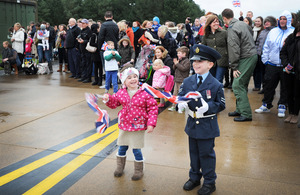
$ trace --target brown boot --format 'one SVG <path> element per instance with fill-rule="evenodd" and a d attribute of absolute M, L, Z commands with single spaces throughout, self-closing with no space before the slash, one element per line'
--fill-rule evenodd
<path fill-rule="evenodd" d="M 137 162 L 138 161 L 134 161 L 134 174 L 131 179 L 135 181 L 138 180 L 140 180 L 143 176 L 143 161 Z"/>
<path fill-rule="evenodd" d="M 65 63 L 63 72 L 67 72 L 68 70 L 68 65 L 66 64 Z"/>
<path fill-rule="evenodd" d="M 15 75 L 18 75 L 18 68 L 16 64 L 13 64 L 12 67 L 13 67 L 15 71 Z"/>
<path fill-rule="evenodd" d="M 62 72 L 62 64 L 59 64 L 59 70 L 58 68 L 57 72 Z"/>
<path fill-rule="evenodd" d="M 117 167 L 114 173 L 114 176 L 117 177 L 121 177 L 123 175 L 123 171 L 125 166 L 126 158 L 126 156 L 121 156 L 123 157 L 117 156 Z"/>

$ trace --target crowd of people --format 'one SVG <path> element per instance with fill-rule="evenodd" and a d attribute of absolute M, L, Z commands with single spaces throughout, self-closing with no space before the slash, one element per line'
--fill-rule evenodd
<path fill-rule="evenodd" d="M 252 76 L 254 81 L 253 91 L 263 94 L 262 106 L 254 111 L 258 113 L 270 112 L 276 89 L 280 81 L 280 97 L 277 105 L 278 117 L 284 118 L 288 109 L 288 116 L 283 120 L 287 123 L 297 124 L 300 105 L 300 24 L 297 19 L 297 15 L 284 10 L 277 18 L 270 16 L 264 18 L 260 16 L 253 19 L 253 12 L 249 11 L 244 19 L 242 11 L 239 19 L 235 19 L 232 9 L 224 9 L 221 14 L 223 21 L 219 19 L 217 14 L 210 12 L 192 22 L 189 16 L 183 23 L 176 24 L 171 21 L 167 21 L 162 25 L 157 15 L 151 20 L 129 22 L 124 20 L 115 23 L 111 10 L 104 14 L 105 22 L 85 19 L 70 18 L 67 25 L 63 24 L 53 27 L 47 22 L 37 23 L 31 22 L 26 31 L 18 22 L 10 29 L 12 45 L 7 41 L 3 41 L 2 63 L 6 74 L 11 74 L 13 69 L 17 75 L 22 68 L 21 64 L 28 55 L 38 58 L 39 63 L 47 62 L 50 72 L 53 73 L 52 61 L 55 54 L 52 49 L 57 49 L 59 64 L 58 72 L 70 73 L 69 79 L 75 79 L 79 82 L 90 83 L 104 89 L 106 95 L 112 87 L 114 96 L 108 95 L 104 96 L 106 104 L 113 108 L 122 104 L 127 93 L 124 88 L 130 88 L 128 97 L 133 98 L 135 93 L 141 93 L 142 98 L 149 97 L 138 90 L 137 80 L 147 83 L 160 91 L 164 91 L 169 82 L 174 82 L 173 94 L 185 95 L 194 84 L 199 87 L 202 83 L 210 81 L 218 88 L 207 88 L 206 93 L 206 101 L 210 102 L 213 97 L 218 97 L 216 108 L 209 106 L 201 114 L 201 118 L 205 118 L 204 113 L 212 112 L 209 116 L 213 116 L 225 108 L 225 101 L 223 92 L 218 87 L 231 88 L 236 98 L 236 109 L 227 115 L 234 117 L 234 121 L 239 122 L 252 121 L 252 112 L 248 97 L 248 86 Z M 204 184 L 198 194 L 209 194 L 215 190 L 214 184 L 216 177 L 215 173 L 211 172 L 206 175 L 203 171 Z M 184 185 L 184 190 L 191 190 L 200 184 L 198 168 L 197 163 L 192 165 L 190 173 L 193 177 Z M 114 174 L 118 177 L 122 175 L 125 163 L 124 157 L 129 146 L 119 148 L 118 168 Z M 156 104 L 152 100 L 148 108 L 140 107 L 143 117 L 136 120 L 143 122 L 145 113 L 151 110 L 153 117 L 150 122 L 154 124 L 150 128 L 151 132 L 156 123 Z M 142 167 L 141 162 L 143 158 L 140 150 L 134 150 L 136 161 L 136 172 L 132 180 L 139 180 L 142 176 Z M 193 112 L 191 105 L 180 105 L 191 111 L 191 118 L 197 119 L 198 108 Z M 198 141 L 199 137 L 187 132 L 191 138 L 192 146 L 204 143 Z M 137 127 L 146 130 L 150 127 L 136 123 Z M 165 107 L 164 98 L 161 98 L 158 107 Z M 119 124 L 125 123 L 124 128 L 133 129 L 126 123 L 126 119 Z M 175 111 L 177 106 L 173 104 L 168 110 Z M 213 128 L 216 132 L 211 138 L 218 136 L 218 128 Z M 128 144 L 125 140 L 127 134 L 119 141 Z M 200 76 L 192 79 L 191 74 Z M 208 135 L 200 135 L 205 138 L 200 138 L 206 140 Z M 213 151 L 214 140 L 210 146 Z M 132 140 L 141 138 L 142 134 Z M 187 126 L 186 131 L 193 128 Z M 197 157 L 205 161 L 205 157 Z M 216 84 L 213 77 L 219 82 Z M 208 155 L 215 156 L 214 152 Z M 120 80 L 122 85 L 119 90 Z"/>

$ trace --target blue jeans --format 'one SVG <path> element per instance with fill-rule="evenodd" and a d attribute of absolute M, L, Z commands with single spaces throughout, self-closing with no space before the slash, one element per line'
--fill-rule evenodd
<path fill-rule="evenodd" d="M 109 90 L 110 88 L 110 83 L 112 82 L 113 87 L 113 91 L 115 94 L 118 90 L 118 77 L 117 75 L 118 71 L 106 71 L 105 87 L 106 90 Z"/>
<path fill-rule="evenodd" d="M 221 83 L 223 83 L 223 79 L 225 74 L 227 70 L 227 67 L 223 67 L 217 66 L 216 71 L 216 79 Z"/>
<path fill-rule="evenodd" d="M 46 61 L 49 62 L 51 61 L 50 54 L 50 50 L 47 50 L 43 51 L 43 46 L 39 45 L 38 44 L 37 51 L 38 51 L 39 63 L 42 63 L 43 62 L 43 58 L 45 54 Z"/>
<path fill-rule="evenodd" d="M 143 160 L 143 156 L 141 150 L 142 149 L 133 149 L 133 153 L 135 157 L 136 162 L 137 161 L 141 161 Z M 128 149 L 128 146 L 119 146 L 118 155 L 119 156 L 126 156 L 126 153 Z"/>

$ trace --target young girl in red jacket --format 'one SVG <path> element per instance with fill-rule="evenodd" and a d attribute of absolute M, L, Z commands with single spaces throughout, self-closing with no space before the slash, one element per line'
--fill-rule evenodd
<path fill-rule="evenodd" d="M 132 176 L 132 180 L 138 180 L 142 178 L 143 174 L 143 163 L 144 159 L 141 150 L 144 146 L 144 136 L 146 129 L 148 133 L 152 133 L 155 126 L 156 126 L 158 111 L 157 103 L 154 98 L 145 91 L 139 88 L 139 73 L 137 69 L 133 68 L 128 68 L 119 74 L 120 79 L 123 85 L 123 86 L 115 95 L 105 94 L 103 98 L 103 102 L 109 107 L 113 109 L 119 106 L 123 107 L 118 114 L 119 124 L 118 122 L 119 131 L 119 135 L 118 139 L 117 144 L 119 148 L 117 155 L 117 167 L 114 173 L 114 177 L 118 177 L 122 176 L 125 165 L 126 157 L 126 153 L 129 147 L 133 148 L 133 153 L 135 157 L 134 166 L 134 175 Z"/>

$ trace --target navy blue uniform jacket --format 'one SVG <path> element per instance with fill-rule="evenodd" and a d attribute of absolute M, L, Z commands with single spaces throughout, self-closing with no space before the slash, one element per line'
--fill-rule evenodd
<path fill-rule="evenodd" d="M 204 99 L 208 104 L 209 107 L 207 112 L 204 113 L 204 116 L 207 115 L 217 114 L 218 113 L 225 109 L 225 99 L 224 94 L 223 85 L 209 73 L 207 77 L 202 84 L 198 88 L 197 83 L 197 74 L 191 76 L 185 79 L 184 79 L 183 83 L 180 88 L 179 92 L 179 96 L 183 96 L 191 91 L 199 91 Z M 220 134 L 217 118 L 217 115 L 205 118 L 193 118 L 190 116 L 188 116 L 187 123 L 185 129 L 185 131 L 189 137 L 196 139 L 208 139 L 218 137 Z M 188 103 L 189 109 L 193 111 L 197 111 L 196 107 L 200 108 L 202 105 L 200 98 L 195 100 L 192 100 Z"/>

